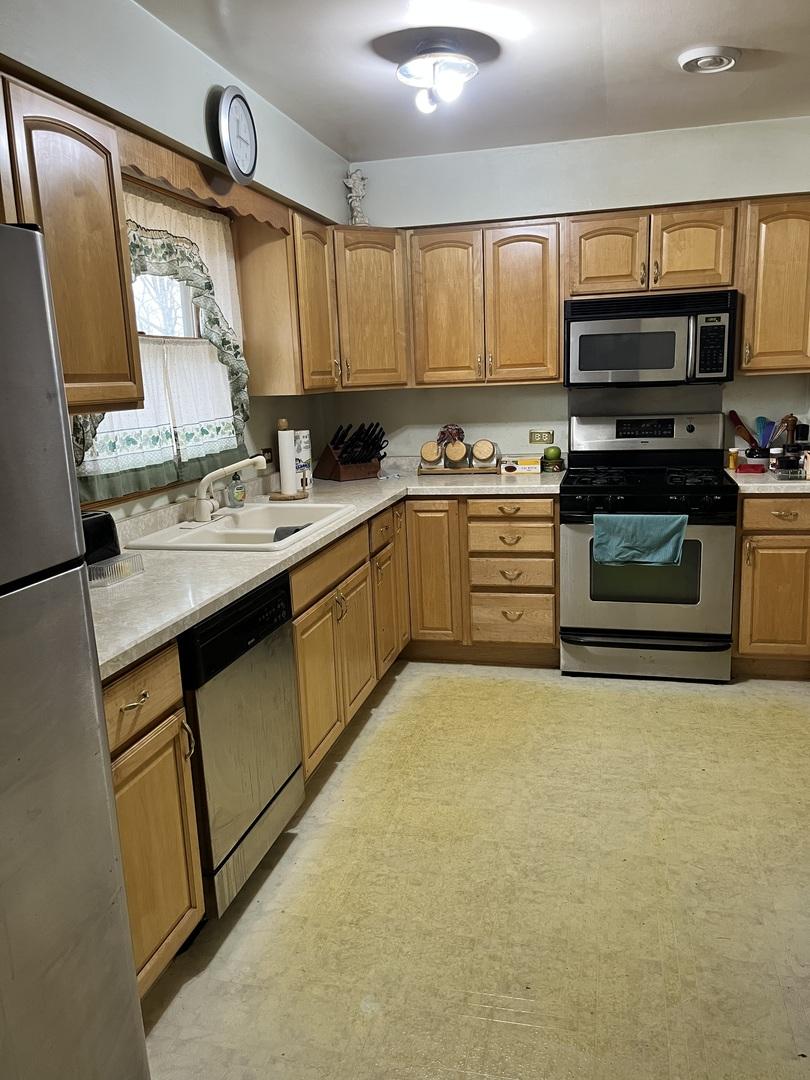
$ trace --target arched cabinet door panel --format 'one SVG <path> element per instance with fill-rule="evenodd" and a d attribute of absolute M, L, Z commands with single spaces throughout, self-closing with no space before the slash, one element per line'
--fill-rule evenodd
<path fill-rule="evenodd" d="M 43 229 L 68 404 L 73 411 L 106 410 L 141 406 L 143 396 L 116 132 L 110 125 L 12 80 L 6 85 L 11 145 L 18 186 L 18 220 L 37 224 Z"/>
<path fill-rule="evenodd" d="M 568 291 L 570 295 L 644 291 L 648 288 L 649 213 L 570 217 L 566 222 L 567 238 Z"/>
<path fill-rule="evenodd" d="M 733 265 L 736 206 L 717 206 L 691 210 L 653 211 L 651 218 L 650 285 L 651 290 L 731 286 L 733 279 Z"/>

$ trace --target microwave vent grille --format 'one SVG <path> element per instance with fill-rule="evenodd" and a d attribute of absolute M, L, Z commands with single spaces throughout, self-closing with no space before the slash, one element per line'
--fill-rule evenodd
<path fill-rule="evenodd" d="M 607 317 L 626 318 L 661 315 L 717 313 L 735 312 L 737 304 L 737 290 L 724 290 L 703 293 L 693 292 L 632 296 L 617 296 L 570 300 L 565 301 L 565 320 L 590 319 L 599 319 Z"/>

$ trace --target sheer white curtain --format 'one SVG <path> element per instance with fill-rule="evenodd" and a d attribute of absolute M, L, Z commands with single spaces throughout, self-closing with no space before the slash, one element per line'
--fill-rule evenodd
<path fill-rule="evenodd" d="M 227 368 L 220 362 L 216 349 L 203 337 L 147 337 L 140 334 L 139 340 L 145 399 L 143 409 L 107 413 L 98 428 L 96 437 L 78 470 L 79 479 L 98 484 L 107 476 L 113 481 L 109 494 L 103 490 L 90 491 L 85 483 L 82 497 L 96 498 L 122 494 L 124 485 L 132 491 L 165 484 L 196 474 L 194 469 L 183 469 L 183 463 L 198 461 L 197 474 L 204 463 L 199 459 L 236 450 L 239 443 L 234 427 L 233 406 Z M 125 184 L 125 216 L 146 230 L 158 230 L 193 241 L 211 276 L 216 301 L 241 345 L 242 333 L 232 241 L 228 218 Z M 164 325 L 175 325 L 174 317 L 164 320 Z M 145 472 L 124 478 L 134 470 Z"/>

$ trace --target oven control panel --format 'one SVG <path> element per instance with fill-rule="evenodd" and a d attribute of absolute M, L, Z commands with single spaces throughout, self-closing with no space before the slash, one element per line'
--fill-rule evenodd
<path fill-rule="evenodd" d="M 664 418 L 649 418 L 631 417 L 616 419 L 616 439 L 626 439 L 673 438 L 675 433 L 675 422 L 674 417 Z"/>

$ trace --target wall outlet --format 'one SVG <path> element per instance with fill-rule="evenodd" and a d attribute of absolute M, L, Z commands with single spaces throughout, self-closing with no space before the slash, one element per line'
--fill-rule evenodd
<path fill-rule="evenodd" d="M 529 444 L 553 444 L 554 430 L 542 430 L 530 429 L 529 434 Z"/>

